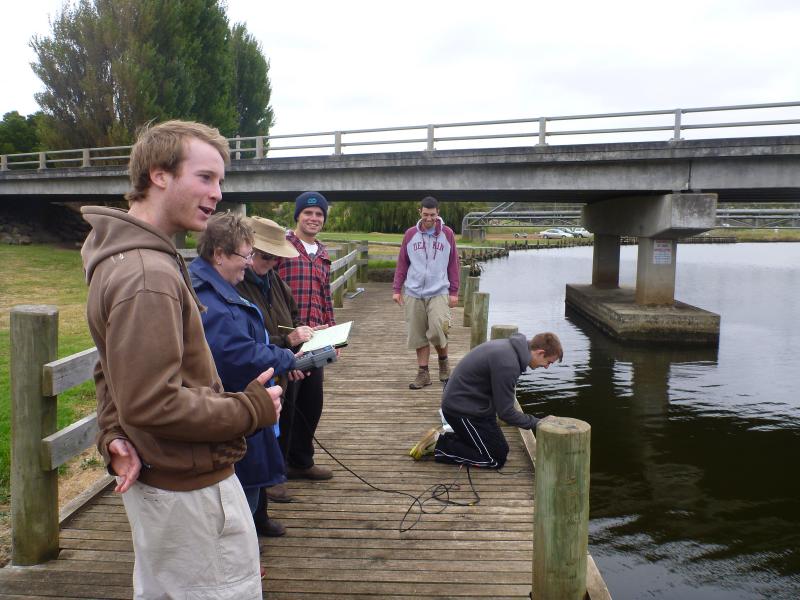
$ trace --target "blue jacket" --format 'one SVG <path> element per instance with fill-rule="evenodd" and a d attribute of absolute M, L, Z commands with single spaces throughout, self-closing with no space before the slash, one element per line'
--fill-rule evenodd
<path fill-rule="evenodd" d="M 210 264 L 198 256 L 189 267 L 193 287 L 206 310 L 201 316 L 207 341 L 210 348 L 225 391 L 241 391 L 256 377 L 269 367 L 273 367 L 276 374 L 282 374 L 294 368 L 295 358 L 291 350 L 280 348 L 268 343 L 263 319 L 257 307 L 241 297 L 234 287 L 224 280 Z M 247 437 L 247 451 L 244 458 L 235 464 L 236 473 L 244 488 L 267 487 L 285 481 L 285 467 L 273 428 L 269 427 L 257 431 Z"/>
<path fill-rule="evenodd" d="M 189 270 L 193 286 L 201 303 L 208 309 L 201 314 L 205 335 L 212 352 L 225 391 L 241 391 L 256 377 L 269 367 L 274 367 L 276 376 L 294 369 L 295 361 L 292 351 L 268 343 L 262 315 L 257 307 L 242 297 L 232 285 L 223 279 L 211 265 L 202 258 L 196 258 L 190 265 Z"/>

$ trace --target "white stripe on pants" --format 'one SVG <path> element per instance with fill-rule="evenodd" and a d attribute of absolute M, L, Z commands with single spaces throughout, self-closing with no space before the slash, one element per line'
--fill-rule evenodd
<path fill-rule="evenodd" d="M 133 580 L 134 599 L 233 600 L 262 598 L 258 541 L 251 514 L 244 493 L 236 476 L 232 475 L 217 484 L 189 492 L 178 492 L 159 489 L 137 482 L 122 496 L 132 531 L 135 557 Z"/>

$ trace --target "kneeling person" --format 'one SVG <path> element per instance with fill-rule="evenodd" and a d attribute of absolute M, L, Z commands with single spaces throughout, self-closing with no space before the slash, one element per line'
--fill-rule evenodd
<path fill-rule="evenodd" d="M 500 468 L 505 464 L 509 448 L 497 421 L 498 417 L 508 424 L 527 429 L 534 429 L 540 420 L 515 408 L 515 390 L 517 379 L 529 368 L 547 367 L 563 358 L 563 351 L 558 337 L 552 333 L 539 333 L 529 341 L 519 332 L 506 339 L 492 340 L 476 347 L 463 358 L 453 372 L 444 390 L 442 400 L 442 414 L 453 432 L 445 432 L 443 428 L 432 428 L 408 453 L 416 459 L 432 452 L 436 461 L 490 468 Z"/>

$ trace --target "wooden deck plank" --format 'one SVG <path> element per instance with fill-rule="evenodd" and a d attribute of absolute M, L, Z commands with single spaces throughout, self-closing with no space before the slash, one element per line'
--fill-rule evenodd
<path fill-rule="evenodd" d="M 407 389 L 416 369 L 414 352 L 406 349 L 402 311 L 391 303 L 391 285 L 370 283 L 364 292 L 336 312 L 338 322 L 354 320 L 350 343 L 336 363 L 325 370 L 325 409 L 317 433 L 319 444 L 315 460 L 334 469 L 334 479 L 325 482 L 291 481 L 287 484 L 296 501 L 286 504 L 270 503 L 270 514 L 288 527 L 286 538 L 260 538 L 263 565 L 267 567 L 265 598 L 272 600 L 306 598 L 411 600 L 415 598 L 526 599 L 531 589 L 534 470 L 516 429 L 504 428 L 512 450 L 503 472 L 473 469 L 469 474 L 481 501 L 473 505 L 446 506 L 429 498 L 433 485 L 451 486 L 449 498 L 464 505 L 475 501 L 465 470 L 427 460 L 414 462 L 406 452 L 428 428 L 439 423 L 438 410 L 442 386 L 438 381 L 420 391 Z M 31 600 L 35 598 L 130 598 L 134 555 L 122 500 L 108 489 L 62 524 L 60 559 L 36 567 L 0 569 L 0 600 Z M 462 309 L 454 309 L 449 355 L 454 365 L 468 349 L 470 331 L 462 327 Z M 378 491 L 365 485 L 359 477 L 382 489 Z M 415 498 L 425 499 L 423 515 Z M 437 375 L 434 359 L 431 377 Z"/>

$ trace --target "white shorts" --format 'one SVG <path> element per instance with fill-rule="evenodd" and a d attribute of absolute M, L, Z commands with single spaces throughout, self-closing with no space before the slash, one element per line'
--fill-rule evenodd
<path fill-rule="evenodd" d="M 122 496 L 132 531 L 135 559 L 133 577 L 134 599 L 171 598 L 184 598 L 188 600 L 261 600 L 262 594 L 258 540 L 249 507 L 238 479 L 233 475 L 217 484 L 189 492 L 178 492 L 159 489 L 137 482 Z"/>

